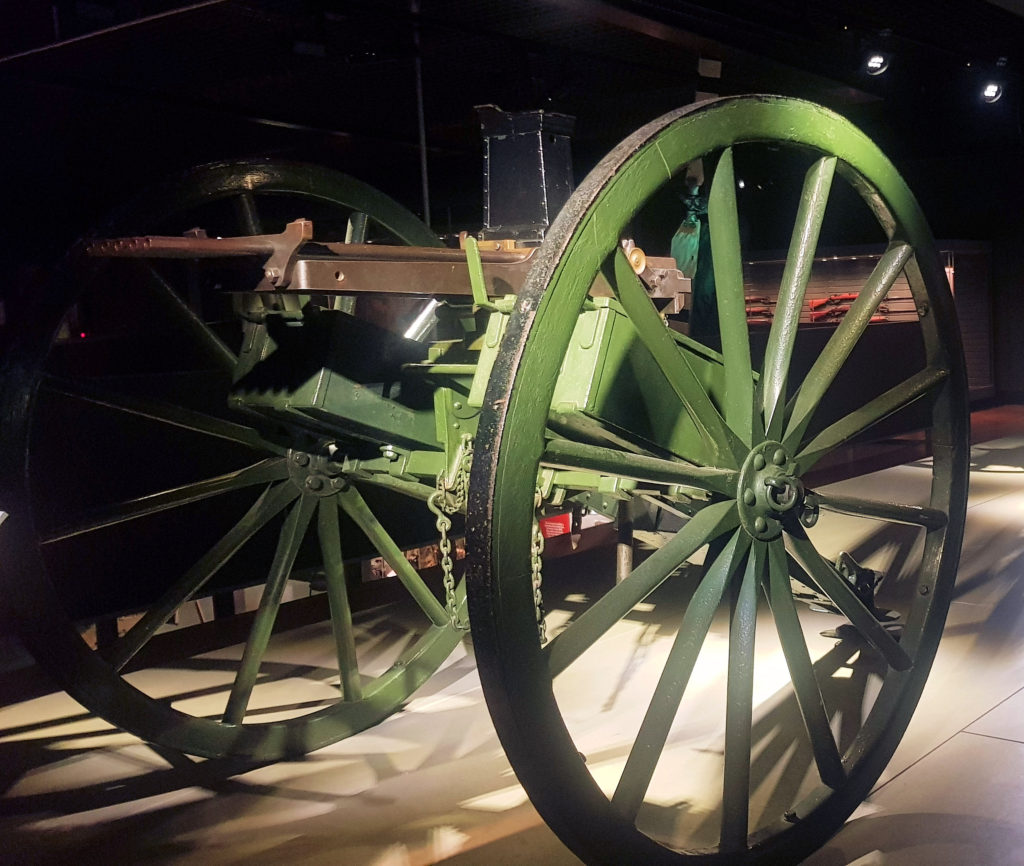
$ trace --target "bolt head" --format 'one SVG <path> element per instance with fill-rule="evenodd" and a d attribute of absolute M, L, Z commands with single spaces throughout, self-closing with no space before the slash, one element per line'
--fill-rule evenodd
<path fill-rule="evenodd" d="M 311 475 L 306 478 L 305 484 L 307 488 L 313 491 L 318 491 L 322 489 L 324 485 L 324 479 L 317 475 Z"/>

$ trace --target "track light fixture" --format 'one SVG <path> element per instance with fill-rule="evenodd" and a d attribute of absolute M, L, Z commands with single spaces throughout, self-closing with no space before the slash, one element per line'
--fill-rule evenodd
<path fill-rule="evenodd" d="M 891 54 L 881 51 L 869 51 L 864 61 L 863 68 L 867 74 L 875 76 L 883 74 L 889 67 L 892 58 Z"/>
<path fill-rule="evenodd" d="M 889 68 L 894 56 L 892 49 L 893 45 L 892 41 L 893 35 L 891 29 L 886 28 L 879 31 L 873 36 L 861 40 L 860 46 L 863 53 L 862 58 L 861 71 L 872 76 L 878 76 L 884 74 Z"/>
<path fill-rule="evenodd" d="M 991 104 L 996 102 L 1002 97 L 1005 88 L 1004 77 L 1007 65 L 1007 59 L 1004 55 L 996 59 L 995 66 L 994 75 L 985 79 L 980 91 L 980 96 L 983 102 Z"/>
<path fill-rule="evenodd" d="M 990 104 L 998 101 L 1003 96 L 1003 88 L 1002 84 L 993 80 L 989 80 L 983 86 L 981 92 L 981 100 Z"/>

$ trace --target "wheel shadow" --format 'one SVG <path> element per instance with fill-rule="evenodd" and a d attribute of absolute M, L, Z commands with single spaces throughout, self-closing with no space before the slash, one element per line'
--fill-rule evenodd
<path fill-rule="evenodd" d="M 965 557 L 984 555 L 983 564 L 974 562 L 954 588 L 954 602 L 983 590 L 999 593 L 997 601 L 968 622 L 957 620 L 946 627 L 945 638 L 974 636 L 971 651 L 990 657 L 1017 651 L 1024 628 L 1024 578 L 1024 552 L 1019 526 L 1001 521 L 989 526 L 978 524 L 965 545 Z M 752 827 L 776 820 L 807 792 L 808 781 L 817 778 L 813 755 L 793 690 L 788 685 L 762 704 L 752 732 L 751 790 L 753 794 Z M 845 753 L 863 728 L 865 707 L 870 705 L 887 668 L 881 659 L 857 640 L 840 640 L 813 665 L 840 754 Z M 664 587 L 648 596 L 649 607 L 634 610 L 625 618 L 640 627 L 620 649 L 621 669 L 616 681 L 608 683 L 609 692 L 602 709 L 608 711 L 645 662 L 655 638 L 674 635 L 689 600 L 689 591 Z M 917 588 L 912 568 L 920 551 L 922 530 L 879 523 L 877 529 L 847 548 L 858 562 L 884 556 L 893 586 L 886 588 L 892 598 L 903 600 Z M 681 801 L 664 807 L 644 805 L 644 830 L 657 838 L 672 839 L 680 825 L 697 821 L 696 842 L 716 843 L 721 821 L 721 807 L 697 815 L 697 805 Z M 589 600 L 578 586 L 564 587 L 577 590 L 551 603 L 570 610 L 570 621 L 586 608 Z M 621 743 L 587 754 L 588 763 L 596 765 L 621 759 Z M 589 563 L 581 571 L 590 583 L 613 581 L 609 565 L 604 573 Z M 683 724 L 671 734 L 666 749 L 685 746 L 690 738 Z M 723 754 L 724 742 L 709 744 L 703 751 Z M 991 465 L 999 467 L 1006 451 L 994 454 Z"/>
<path fill-rule="evenodd" d="M 0 728 L 0 815 L 16 815 L 52 810 L 72 814 L 195 786 L 206 787 L 273 762 L 238 758 L 194 759 L 175 751 L 139 741 L 84 709 L 67 711 L 78 705 L 54 686 L 31 695 L 27 700 L 43 697 L 43 704 L 22 710 L 14 699 L 7 700 L 9 723 Z M 101 750 L 117 751 L 126 743 L 137 743 L 145 746 L 170 766 L 153 768 L 152 762 L 129 759 L 130 771 L 143 773 L 114 783 L 87 784 L 69 789 L 22 796 L 12 794 L 26 778 L 87 758 Z M 179 706 L 199 700 L 197 717 L 219 721 L 238 662 L 233 658 L 201 656 L 170 661 L 161 669 L 180 675 L 199 674 L 204 681 L 216 674 L 218 683 L 158 696 L 155 700 Z M 421 632 L 380 616 L 360 626 L 361 662 L 364 671 L 385 668 L 421 636 Z M 340 686 L 338 669 L 308 664 L 264 660 L 256 687 L 299 679 L 317 686 Z M 410 697 L 430 697 L 475 673 L 470 654 L 447 664 Z M 334 697 L 278 702 L 248 710 L 245 720 L 256 723 L 265 717 L 291 712 L 299 716 L 335 704 Z M 321 760 L 316 754 L 289 756 L 288 762 Z M 375 768 L 386 777 L 400 772 L 381 763 Z M 402 667 L 415 680 L 416 673 L 413 664 Z M 52 710 L 51 699 L 58 701 L 58 710 Z"/>
<path fill-rule="evenodd" d="M 972 815 L 945 813 L 914 812 L 905 814 L 863 817 L 848 821 L 840 834 L 803 862 L 803 866 L 850 866 L 854 864 L 966 863 L 985 864 L 1012 864 L 1021 862 L 1021 852 L 1024 848 L 1024 828 L 1020 824 Z"/>
<path fill-rule="evenodd" d="M 116 862 L 179 862 L 176 857 L 199 857 L 205 845 L 250 844 L 258 838 L 270 845 L 295 843 L 301 855 L 317 849 L 326 822 L 343 843 L 362 850 L 385 849 L 386 842 L 422 848 L 423 823 L 394 821 L 383 831 L 381 820 L 396 809 L 407 812 L 401 792 L 411 772 L 437 773 L 457 761 L 480 766 L 480 774 L 470 774 L 478 795 L 506 784 L 507 764 L 489 727 L 481 701 L 469 708 L 457 699 L 445 708 L 437 699 L 428 716 L 399 713 L 370 731 L 293 760 L 271 763 L 232 758 L 196 759 L 134 741 L 130 745 L 102 743 L 112 730 L 65 734 L 69 721 L 93 718 L 87 714 L 61 716 L 35 726 L 32 738 L 0 740 L 0 762 L 5 778 L 0 813 L 9 858 L 0 856 L 2 863 L 65 863 L 72 855 L 79 863 L 108 862 L 116 845 Z M 472 659 L 465 656 L 438 673 L 435 693 L 473 675 Z M 436 802 L 429 797 L 421 806 L 426 821 L 435 814 Z M 373 823 L 348 820 L 351 814 L 375 815 Z M 416 743 L 416 767 L 409 767 L 409 744 Z M 433 724 L 428 738 L 422 737 L 424 721 Z M 300 842 L 308 831 L 311 841 Z M 47 723 L 55 733 L 46 735 Z"/>
<path fill-rule="evenodd" d="M 970 472 L 1005 474 L 1024 474 L 1024 445 L 1018 445 L 1006 448 L 995 447 L 987 443 L 971 445 L 970 454 Z"/>

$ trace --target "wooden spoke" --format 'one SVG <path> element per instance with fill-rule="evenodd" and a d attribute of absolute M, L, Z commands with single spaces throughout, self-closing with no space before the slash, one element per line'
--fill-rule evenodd
<path fill-rule="evenodd" d="M 760 407 L 769 439 L 780 439 L 782 432 L 783 413 L 775 411 L 784 405 L 787 381 L 797 329 L 837 160 L 833 157 L 822 157 L 808 171 L 805 178 L 793 232 L 771 325 L 760 382 Z"/>
<path fill-rule="evenodd" d="M 747 446 L 751 445 L 753 406 L 753 375 L 745 307 L 744 288 L 732 148 L 726 148 L 716 168 L 709 195 L 708 216 L 718 314 L 726 381 L 725 418 L 730 427 Z"/>
<path fill-rule="evenodd" d="M 914 252 L 907 243 L 892 242 L 881 258 L 859 294 L 809 371 L 794 399 L 785 434 L 784 443 L 791 451 L 795 450 L 823 397 L 869 324 L 871 318 Z"/>
<path fill-rule="evenodd" d="M 823 456 L 866 430 L 874 424 L 925 396 L 931 394 L 948 379 L 948 370 L 930 367 L 914 375 L 823 430 L 796 455 L 801 472 L 806 472 Z"/>
<path fill-rule="evenodd" d="M 559 439 L 548 441 L 541 459 L 542 465 L 556 468 L 581 469 L 623 477 L 666 484 L 678 484 L 735 496 L 737 471 L 700 467 L 692 464 L 626 452 L 616 449 Z"/>
<path fill-rule="evenodd" d="M 613 808 L 628 820 L 635 820 L 665 745 L 672 724 L 716 610 L 723 597 L 727 582 L 742 562 L 751 540 L 744 530 L 737 530 L 707 571 L 687 608 L 652 699 L 611 800 Z"/>
<path fill-rule="evenodd" d="M 356 243 L 360 244 L 365 243 L 368 221 L 367 214 L 357 211 L 350 214 L 346 227 L 345 243 Z"/>
<path fill-rule="evenodd" d="M 253 192 L 249 190 L 243 190 L 231 199 L 242 231 L 244 235 L 259 235 L 264 234 L 264 229 Z"/>
<path fill-rule="evenodd" d="M 729 428 L 703 386 L 697 378 L 675 340 L 649 299 L 645 288 L 635 273 L 624 252 L 619 248 L 610 258 L 610 264 L 605 267 L 604 272 L 640 339 L 651 354 L 672 390 L 676 394 L 700 435 L 716 458 L 716 465 L 736 466 L 746 451 L 741 442 Z"/>
<path fill-rule="evenodd" d="M 767 575 L 763 578 L 764 588 L 775 622 L 793 686 L 794 692 L 811 745 L 819 776 L 826 785 L 834 789 L 841 788 L 847 776 L 830 725 L 818 682 L 805 640 L 791 591 L 785 546 L 780 538 L 767 544 Z"/>
<path fill-rule="evenodd" d="M 765 546 L 759 542 L 752 546 L 742 580 L 734 583 L 731 601 L 726 717 L 721 844 L 722 851 L 741 851 L 747 847 L 749 812 L 751 740 L 753 709 L 754 660 L 758 581 L 766 570 Z"/>
<path fill-rule="evenodd" d="M 282 595 L 317 502 L 317 497 L 304 495 L 294 505 L 282 527 L 276 551 L 258 608 L 229 697 L 223 718 L 224 724 L 242 724 L 245 714 L 273 628 L 281 602 Z"/>
<path fill-rule="evenodd" d="M 177 608 L 202 588 L 209 580 L 254 534 L 298 496 L 298 490 L 291 484 L 286 482 L 269 488 L 263 492 L 246 514 L 151 607 L 146 613 L 105 655 L 113 668 L 120 671 L 167 621 Z"/>
<path fill-rule="evenodd" d="M 338 501 L 345 513 L 357 524 L 381 555 L 395 571 L 399 579 L 420 607 L 435 625 L 442 626 L 449 623 L 449 616 L 445 609 L 438 601 L 430 589 L 409 562 L 399 547 L 376 518 L 357 489 L 353 485 L 338 493 Z"/>
<path fill-rule="evenodd" d="M 146 516 L 191 504 L 212 497 L 255 485 L 282 480 L 288 477 L 287 463 L 284 458 L 267 458 L 247 467 L 221 475 L 118 503 L 59 528 L 42 539 L 41 543 L 49 544 L 86 533 L 117 525 Z"/>
<path fill-rule="evenodd" d="M 144 265 L 147 275 L 155 289 L 158 296 L 179 322 L 185 326 L 222 370 L 233 371 L 237 364 L 237 356 L 210 327 L 185 301 L 164 278 L 150 261 L 146 261 Z"/>
<path fill-rule="evenodd" d="M 894 670 L 906 670 L 913 666 L 913 661 L 899 643 L 884 627 L 858 597 L 851 586 L 836 570 L 833 565 L 820 555 L 802 528 L 794 526 L 790 534 L 790 543 L 793 554 L 808 572 L 818 586 L 844 614 L 858 631 L 863 639 L 877 650 Z"/>
<path fill-rule="evenodd" d="M 831 511 L 909 525 L 920 526 L 928 530 L 940 529 L 947 525 L 948 517 L 945 512 L 931 507 L 893 503 L 824 493 L 814 493 L 821 508 Z"/>
<path fill-rule="evenodd" d="M 643 562 L 624 580 L 618 584 L 588 609 L 564 631 L 549 642 L 544 649 L 552 676 L 557 676 L 648 595 L 659 586 L 693 554 L 714 539 L 736 528 L 740 522 L 734 502 L 724 502 L 707 506 L 690 519 L 672 539 Z"/>
<path fill-rule="evenodd" d="M 321 499 L 318 511 L 318 529 L 331 615 L 331 621 L 339 667 L 341 690 L 346 701 L 357 701 L 363 699 L 362 684 L 357 662 L 352 619 L 344 568 L 338 519 L 338 506 L 334 496 Z"/>
<path fill-rule="evenodd" d="M 288 450 L 266 440 L 254 429 L 180 406 L 139 396 L 111 392 L 95 383 L 80 379 L 72 380 L 47 376 L 41 384 L 47 391 L 117 411 L 234 442 L 250 447 L 283 455 Z"/>

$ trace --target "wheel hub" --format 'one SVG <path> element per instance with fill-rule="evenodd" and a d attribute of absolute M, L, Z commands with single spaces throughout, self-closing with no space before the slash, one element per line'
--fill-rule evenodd
<path fill-rule="evenodd" d="M 752 449 L 745 460 L 739 476 L 737 492 L 738 507 L 742 526 L 756 540 L 769 541 L 779 537 L 782 532 L 782 520 L 788 514 L 795 511 L 798 516 L 802 514 L 806 493 L 803 483 L 795 473 L 796 465 L 780 442 L 766 440 Z"/>
<path fill-rule="evenodd" d="M 341 466 L 326 456 L 293 449 L 289 452 L 288 463 L 289 479 L 304 493 L 323 497 L 333 495 L 348 486 L 347 480 L 340 474 Z"/>

